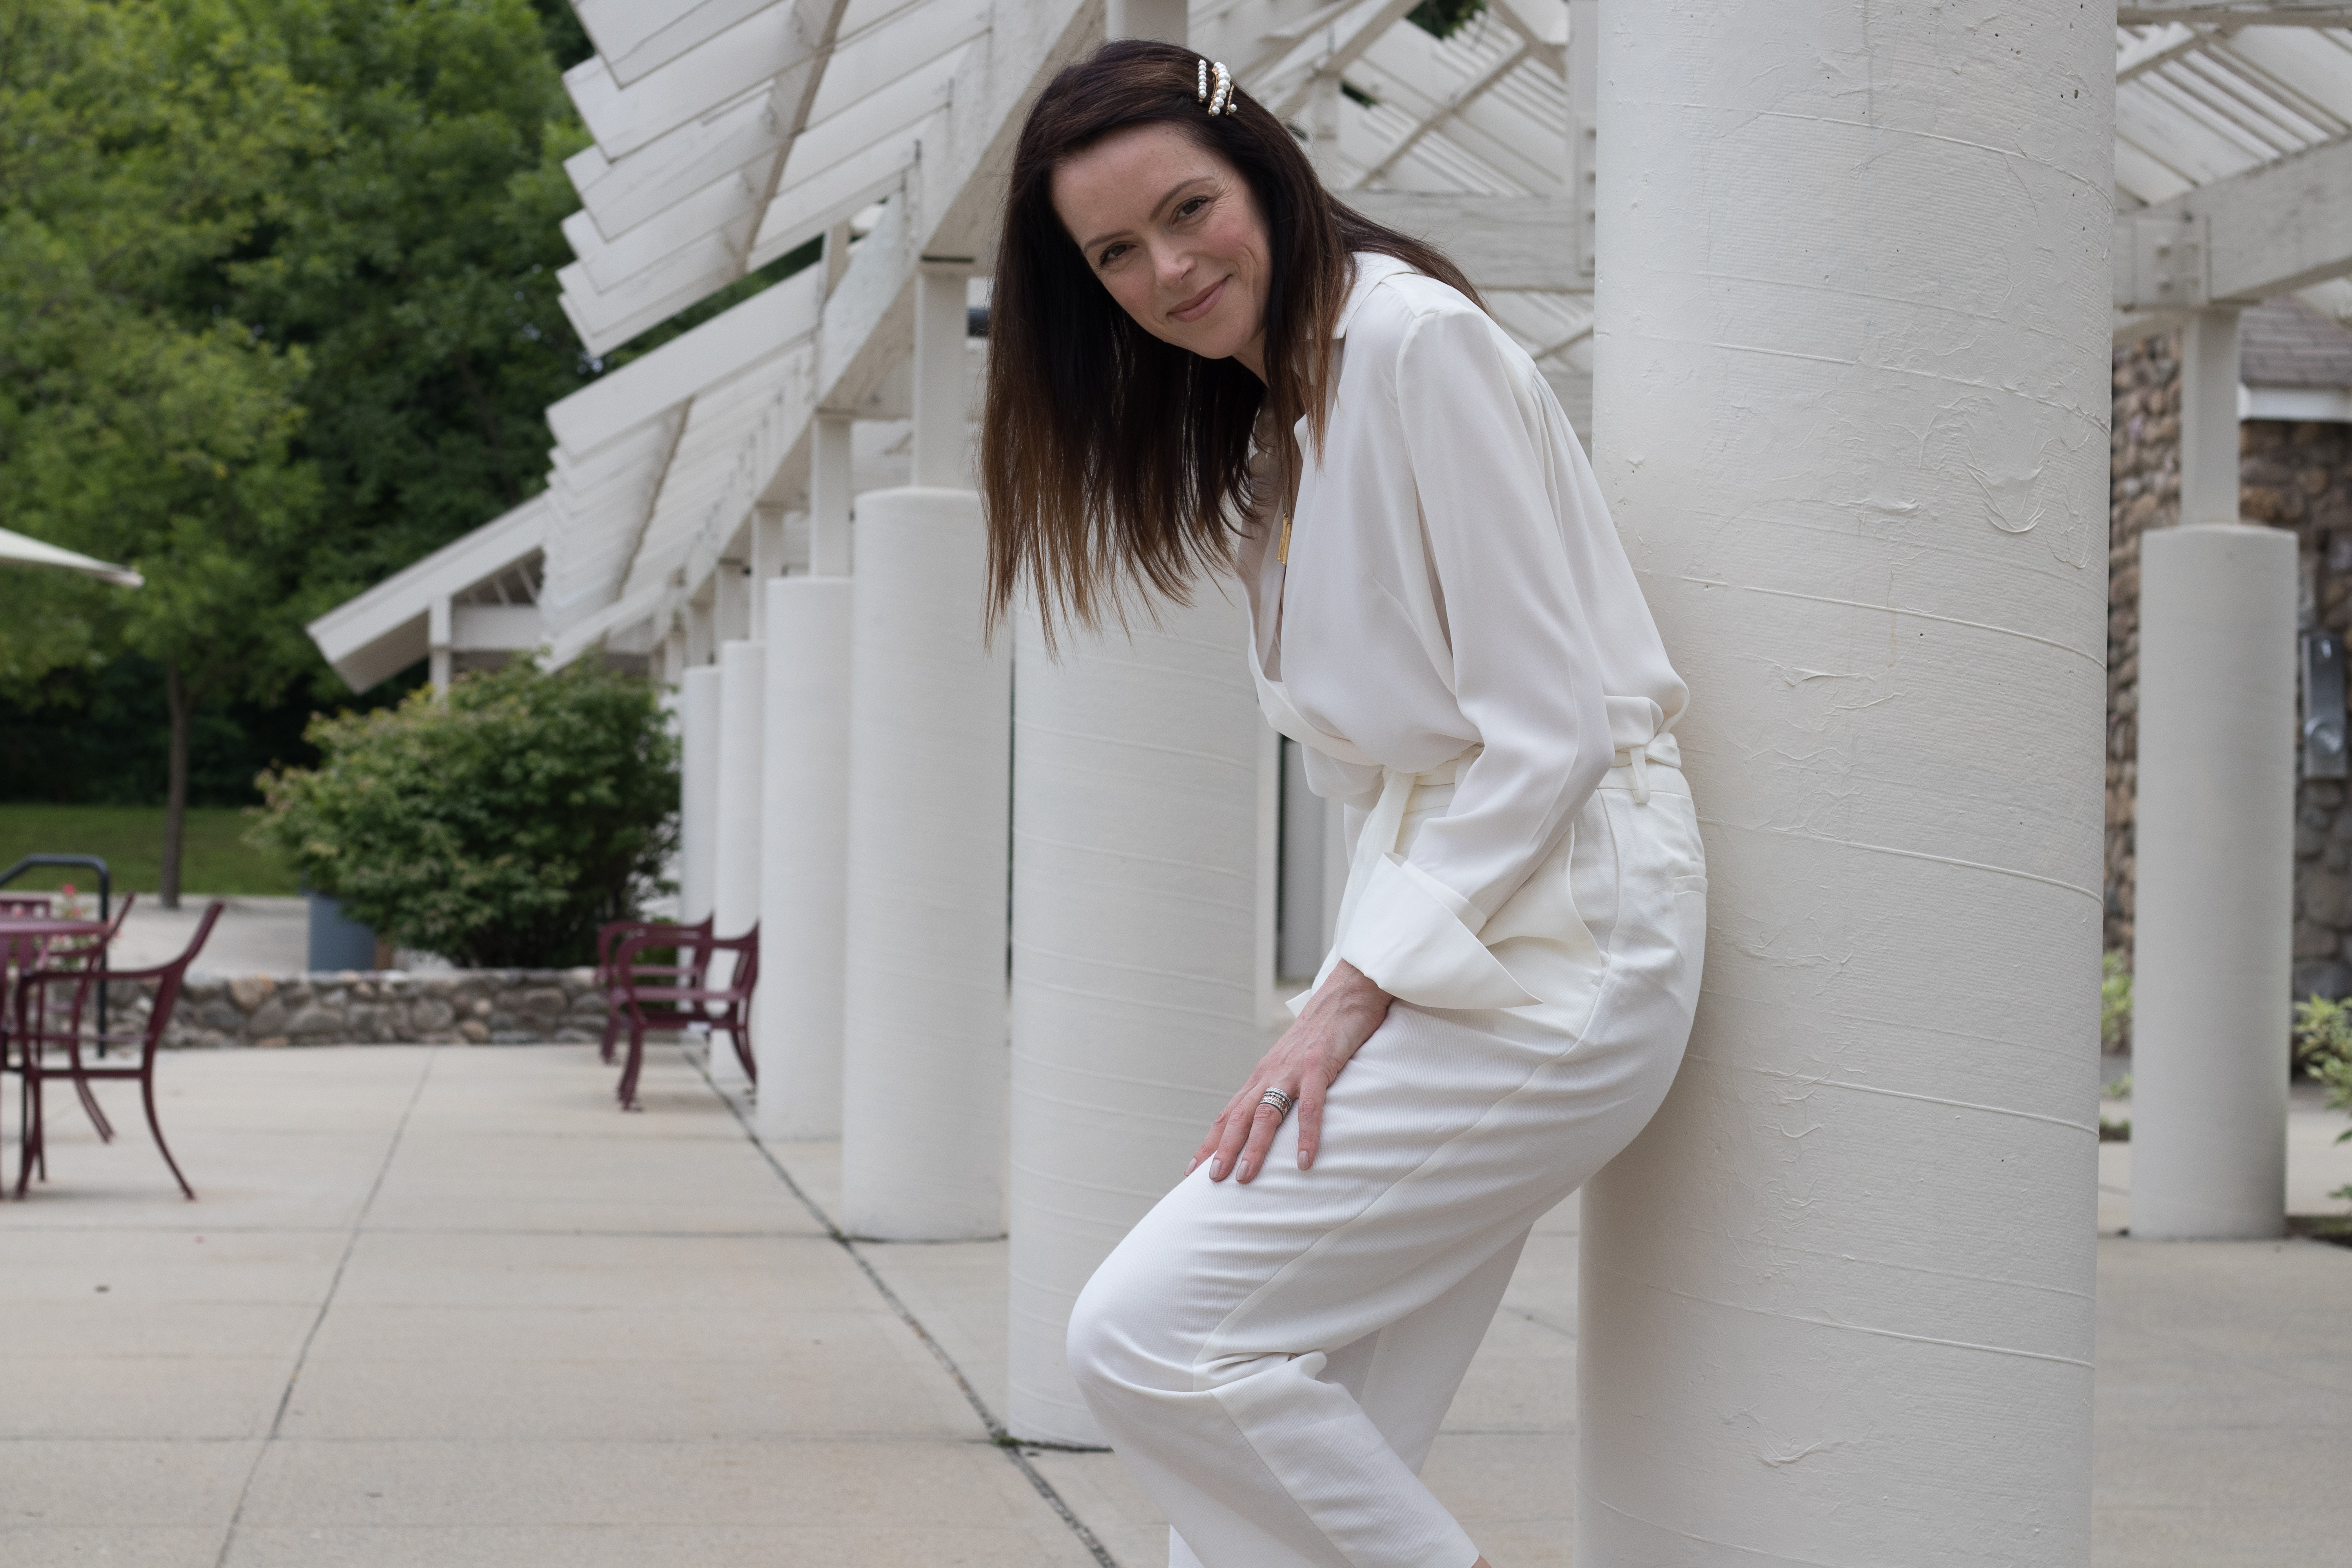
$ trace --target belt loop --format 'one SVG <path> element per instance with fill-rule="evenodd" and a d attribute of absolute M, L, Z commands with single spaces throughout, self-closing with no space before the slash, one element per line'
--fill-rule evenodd
<path fill-rule="evenodd" d="M 1629 765 L 1633 773 L 1634 799 L 1637 805 L 1647 805 L 1650 796 L 1650 789 L 1646 773 L 1647 747 L 1643 745 L 1631 748 Z"/>

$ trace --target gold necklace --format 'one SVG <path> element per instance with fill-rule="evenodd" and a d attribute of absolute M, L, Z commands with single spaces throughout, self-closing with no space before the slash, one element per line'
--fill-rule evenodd
<path fill-rule="evenodd" d="M 1278 563 L 1286 565 L 1291 536 L 1291 520 L 1289 514 L 1286 511 L 1281 520 L 1277 555 Z"/>

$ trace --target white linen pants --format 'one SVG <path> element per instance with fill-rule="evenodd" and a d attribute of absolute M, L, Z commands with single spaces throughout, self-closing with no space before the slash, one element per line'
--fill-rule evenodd
<path fill-rule="evenodd" d="M 1479 1550 L 1417 1478 L 1446 1411 L 1507 1287 L 1530 1225 L 1629 1144 L 1667 1093 L 1687 1039 L 1704 946 L 1704 865 L 1691 799 L 1678 770 L 1623 752 L 1561 849 L 1531 879 L 1565 878 L 1591 946 L 1590 984 L 1566 998 L 1507 1011 L 1442 1012 L 1399 1003 L 1329 1089 L 1321 1148 L 1312 1171 L 1297 1170 L 1295 1118 L 1286 1122 L 1253 1183 L 1211 1183 L 1205 1166 L 1188 1176 L 1116 1247 L 1075 1303 L 1067 1363 L 1116 1451 L 1171 1522 L 1171 1568 L 1471 1568 Z M 1451 798 L 1451 765 L 1412 794 L 1401 841 Z"/>

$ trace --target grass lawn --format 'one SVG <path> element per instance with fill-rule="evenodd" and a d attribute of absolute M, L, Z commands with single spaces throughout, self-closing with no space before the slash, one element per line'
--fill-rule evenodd
<path fill-rule="evenodd" d="M 159 889 L 164 813 L 162 807 L 0 804 L 0 870 L 31 852 L 99 855 L 109 862 L 114 889 L 154 893 Z M 188 810 L 182 884 L 189 893 L 214 895 L 292 894 L 299 891 L 293 873 L 241 841 L 249 819 L 239 808 L 201 807 Z M 35 868 L 9 886 L 10 889 L 49 890 L 69 881 L 83 892 L 95 893 L 96 875 L 87 868 Z"/>

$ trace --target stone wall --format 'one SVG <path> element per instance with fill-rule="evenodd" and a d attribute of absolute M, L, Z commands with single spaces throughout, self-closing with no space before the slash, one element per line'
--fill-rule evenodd
<path fill-rule="evenodd" d="M 489 970 L 432 973 L 341 972 L 287 976 L 192 977 L 184 991 L 163 1043 L 173 1048 L 263 1047 L 352 1043 L 501 1044 L 593 1041 L 602 1037 L 607 1010 L 589 968 L 553 971 Z M 110 1027 L 125 1028 L 123 1018 L 144 1021 L 152 1000 L 143 987 L 120 984 L 110 987 L 110 1005 L 119 1012 Z"/>
<path fill-rule="evenodd" d="M 2157 337 L 2115 353 L 2112 447 L 2105 945 L 2128 958 L 2132 939 L 2138 563 L 2139 534 L 2178 520 L 2179 428 L 2178 339 Z M 2241 511 L 2243 519 L 2294 531 L 2298 535 L 2305 617 L 2339 633 L 2352 632 L 2352 425 L 2249 420 L 2241 426 Z M 2301 780 L 2296 790 L 2294 994 L 2352 994 L 2352 819 L 2343 784 Z"/>

